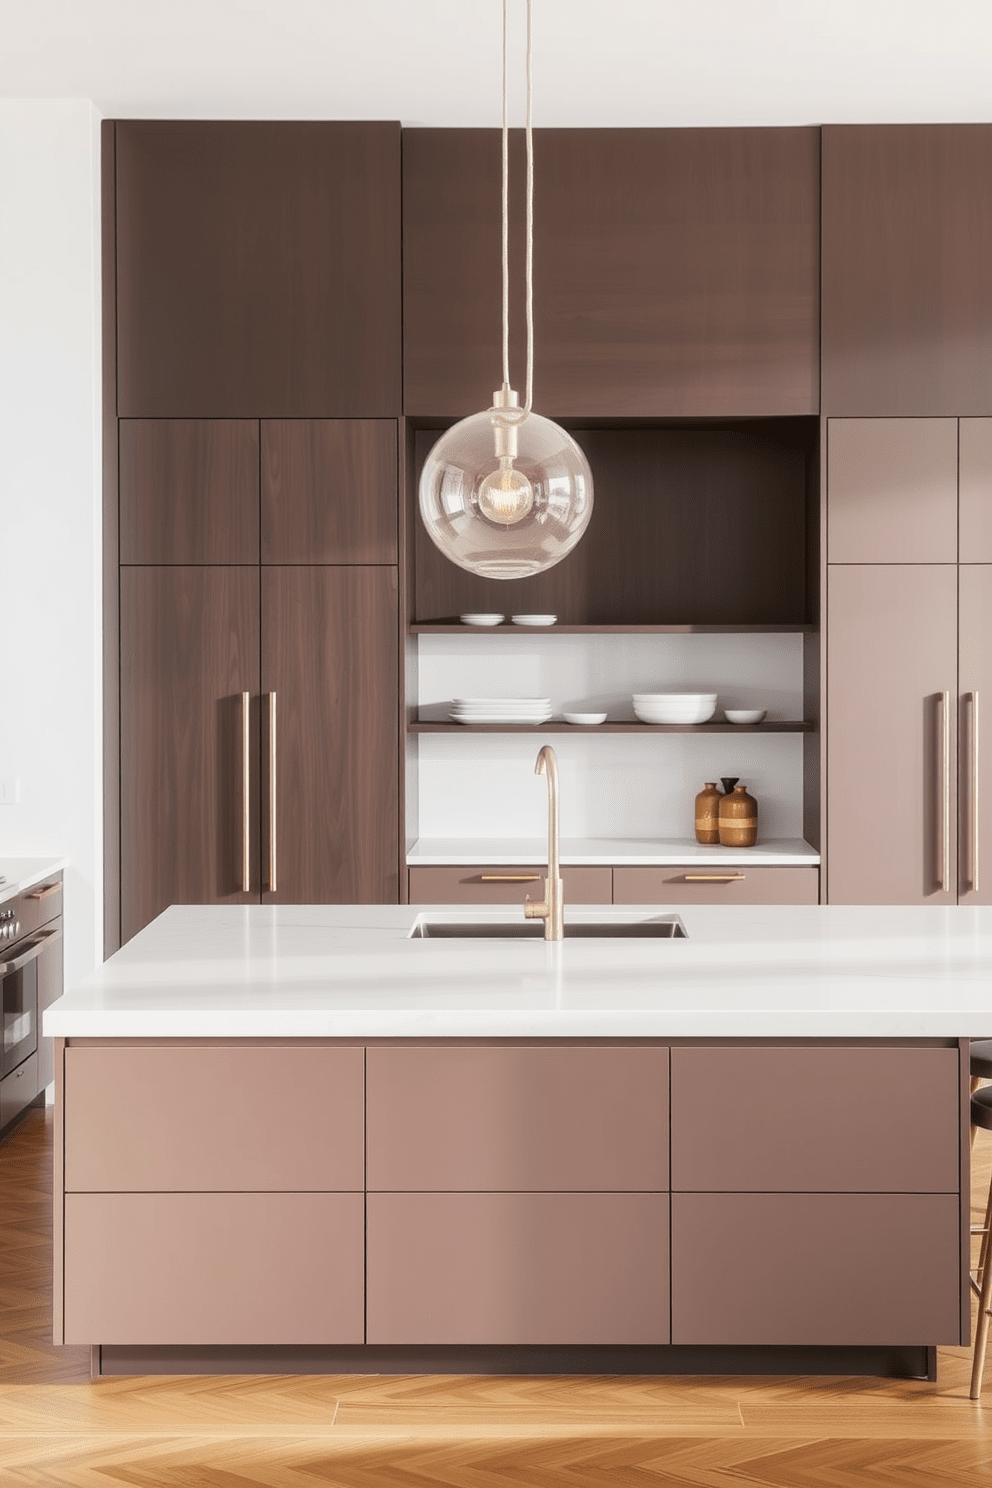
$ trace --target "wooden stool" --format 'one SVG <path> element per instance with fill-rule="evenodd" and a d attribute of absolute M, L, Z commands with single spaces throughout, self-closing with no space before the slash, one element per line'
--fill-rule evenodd
<path fill-rule="evenodd" d="M 989 1255 L 990 1231 L 992 1227 L 992 1182 L 988 1194 L 984 1224 L 980 1231 L 982 1238 L 977 1269 L 971 1280 L 972 1289 L 979 1295 L 979 1314 L 977 1323 L 970 1395 L 972 1399 L 979 1399 L 991 1318 L 989 1310 L 992 1305 L 992 1266 Z M 979 1126 L 992 1132 L 992 1084 L 972 1091 L 970 1106 L 972 1141 Z M 972 1087 L 982 1075 L 975 1076 L 975 1060 L 972 1054 Z M 992 1049 L 992 1041 L 982 1041 L 986 1046 Z"/>

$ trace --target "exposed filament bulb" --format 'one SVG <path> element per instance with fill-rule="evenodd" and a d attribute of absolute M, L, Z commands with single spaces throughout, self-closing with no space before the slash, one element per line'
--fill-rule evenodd
<path fill-rule="evenodd" d="M 484 479 L 479 488 L 478 502 L 481 513 L 491 521 L 503 526 L 511 526 L 522 520 L 530 514 L 534 506 L 534 492 L 532 484 L 523 473 L 514 468 L 512 454 L 502 454 L 499 460 L 499 467 Z"/>

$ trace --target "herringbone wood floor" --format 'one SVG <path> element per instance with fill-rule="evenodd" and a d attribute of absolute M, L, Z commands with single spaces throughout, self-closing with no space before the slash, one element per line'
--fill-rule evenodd
<path fill-rule="evenodd" d="M 34 1111 L 0 1147 L 0 1485 L 53 1484 L 84 1488 L 238 1488 L 255 1483 L 280 1488 L 488 1488 L 511 1483 L 516 1488 L 747 1488 L 966 1488 L 992 1484 L 992 1364 L 982 1403 L 968 1401 L 969 1350 L 941 1349 L 938 1383 L 857 1379 L 364 1377 L 204 1377 L 89 1380 L 89 1351 L 51 1345 L 51 1112 Z M 978 1223 L 988 1182 L 988 1155 L 981 1135 L 972 1204 Z"/>

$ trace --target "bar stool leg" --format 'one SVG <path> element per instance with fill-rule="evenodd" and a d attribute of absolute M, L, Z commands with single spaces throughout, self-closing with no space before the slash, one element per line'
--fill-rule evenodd
<path fill-rule="evenodd" d="M 991 1319 L 989 1309 L 992 1304 L 992 1266 L 989 1262 L 990 1223 L 992 1223 L 992 1183 L 990 1183 L 989 1196 L 986 1208 L 985 1226 L 980 1249 L 978 1274 L 981 1278 L 979 1302 L 979 1314 L 977 1323 L 970 1394 L 971 1399 L 976 1400 L 980 1398 L 982 1382 Z"/>
<path fill-rule="evenodd" d="M 982 1083 L 982 1077 L 972 1076 L 970 1080 L 970 1087 L 969 1094 L 972 1096 Z M 977 1127 L 972 1123 L 970 1133 L 970 1146 L 973 1151 L 977 1131 Z"/>

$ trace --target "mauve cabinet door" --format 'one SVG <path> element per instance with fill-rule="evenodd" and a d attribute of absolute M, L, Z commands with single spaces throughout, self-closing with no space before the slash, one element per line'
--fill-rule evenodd
<path fill-rule="evenodd" d="M 369 1190 L 662 1190 L 668 1187 L 668 1048 L 656 1046 L 369 1047 L 367 1098 L 368 1184 Z"/>
<path fill-rule="evenodd" d="M 833 563 L 954 563 L 958 555 L 958 424 L 956 419 L 831 419 L 828 423 L 827 481 L 828 497 L 828 562 Z"/>
<path fill-rule="evenodd" d="M 992 564 L 962 564 L 959 569 L 959 685 L 961 696 L 959 722 L 961 737 L 959 772 L 959 903 L 992 905 L 992 719 Z"/>
<path fill-rule="evenodd" d="M 672 1343 L 678 1345 L 930 1345 L 968 1342 L 961 1338 L 959 1200 L 956 1194 L 884 1194 L 678 1193 L 672 1196 Z"/>
<path fill-rule="evenodd" d="M 262 573 L 262 712 L 268 721 L 271 695 L 276 697 L 275 750 L 270 727 L 265 727 L 263 796 L 264 842 L 262 886 L 268 903 L 397 903 L 399 899 L 398 781 L 399 777 L 399 655 L 397 570 L 387 566 L 263 566 Z M 273 785 L 276 793 L 276 842 L 272 841 L 269 807 Z M 274 866 L 277 891 L 271 890 Z"/>
<path fill-rule="evenodd" d="M 259 429 L 257 419 L 124 419 L 119 422 L 120 555 L 121 564 L 257 564 L 259 556 Z"/>
<path fill-rule="evenodd" d="M 71 1047 L 65 1051 L 65 1184 L 67 1191 L 245 1191 L 364 1190 L 364 1051 L 361 1047 L 289 1046 L 262 1047 L 196 1044 L 187 1046 Z"/>
<path fill-rule="evenodd" d="M 964 564 L 992 564 L 992 418 L 961 418 L 959 422 L 959 561 Z"/>
<path fill-rule="evenodd" d="M 259 571 L 257 567 L 123 567 L 120 576 L 121 695 L 121 935 L 124 942 L 172 903 L 238 903 L 258 901 L 257 701 L 251 703 L 248 779 L 243 770 L 243 692 L 257 700 L 259 676 Z M 241 874 L 247 829 L 251 891 L 243 893 Z"/>
<path fill-rule="evenodd" d="M 302 564 L 396 564 L 398 560 L 398 507 L 397 422 L 384 419 L 265 419 L 261 425 L 261 558 L 263 563 Z"/>
<path fill-rule="evenodd" d="M 879 904 L 955 903 L 957 842 L 954 780 L 957 722 L 958 566 L 924 564 L 828 566 L 827 629 L 827 903 Z M 941 695 L 948 694 L 950 750 L 941 768 Z M 948 805 L 946 889 L 941 889 L 945 800 Z"/>
<path fill-rule="evenodd" d="M 299 1344 L 360 1343 L 364 1342 L 364 1202 L 361 1193 L 96 1193 L 65 1196 L 65 1342 L 77 1344 Z"/>
<path fill-rule="evenodd" d="M 677 1047 L 672 1050 L 672 1190 L 701 1191 L 741 1190 L 885 1192 L 957 1192 L 959 1184 L 959 1147 L 958 1049 L 795 1047 Z M 901 1109 L 898 1124 L 891 1117 L 895 1108 Z"/>
<path fill-rule="evenodd" d="M 446 1344 L 661 1344 L 669 1342 L 669 1199 L 667 1194 L 373 1193 L 367 1199 L 367 1342 L 375 1343 Z"/>

